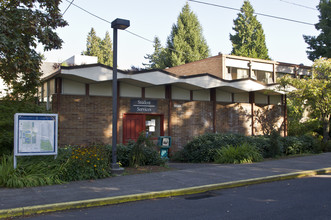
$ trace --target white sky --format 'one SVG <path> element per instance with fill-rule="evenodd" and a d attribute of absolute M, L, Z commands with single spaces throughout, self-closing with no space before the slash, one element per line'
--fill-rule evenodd
<path fill-rule="evenodd" d="M 127 30 L 153 41 L 155 36 L 159 37 L 163 46 L 165 46 L 166 40 L 170 34 L 172 25 L 177 22 L 177 18 L 187 0 L 82 0 L 73 0 L 75 4 L 89 11 L 110 22 L 118 18 L 130 20 L 131 25 Z M 273 60 L 290 63 L 310 65 L 313 63 L 307 58 L 306 52 L 307 46 L 303 39 L 302 35 L 318 35 L 319 33 L 313 26 L 275 19 L 257 15 L 257 18 L 262 25 L 266 38 L 266 43 L 269 50 L 269 55 Z M 38 51 L 45 53 L 46 61 L 61 62 L 74 55 L 79 54 L 86 49 L 86 40 L 88 32 L 93 27 L 99 37 L 103 38 L 108 30 L 112 39 L 113 31 L 110 24 L 88 14 L 72 4 L 64 15 L 64 18 L 70 25 L 56 30 L 64 42 L 62 49 L 44 52 L 38 47 Z M 229 54 L 233 48 L 228 34 L 233 33 L 233 20 L 237 18 L 238 11 L 205 5 L 193 2 L 189 2 L 192 11 L 197 15 L 203 30 L 203 34 L 210 49 L 211 55 L 215 56 L 220 52 L 224 54 Z M 320 0 L 250 0 L 255 12 L 301 21 L 314 24 L 318 22 L 319 11 L 295 5 L 300 4 L 315 9 Z M 142 63 L 147 63 L 143 56 L 153 53 L 153 43 L 147 41 L 122 30 L 118 30 L 118 69 L 129 69 L 132 65 L 142 67 Z M 199 0 L 206 2 L 225 6 L 240 9 L 245 0 Z M 62 0 L 60 7 L 62 13 L 68 7 L 70 0 Z"/>

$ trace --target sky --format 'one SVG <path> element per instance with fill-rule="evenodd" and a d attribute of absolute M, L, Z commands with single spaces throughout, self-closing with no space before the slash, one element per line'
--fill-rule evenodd
<path fill-rule="evenodd" d="M 119 0 L 74 0 L 74 4 L 98 16 L 104 20 L 95 17 L 73 5 L 67 8 L 72 0 L 62 0 L 60 7 L 62 13 L 67 9 L 62 17 L 70 24 L 63 28 L 55 29 L 64 42 L 61 49 L 43 52 L 43 48 L 39 46 L 37 50 L 45 55 L 46 61 L 53 62 L 62 62 L 74 55 L 79 55 L 86 47 L 87 35 L 93 26 L 98 37 L 104 38 L 107 30 L 113 39 L 113 32 L 110 23 L 117 18 L 130 20 L 130 27 L 126 30 L 118 30 L 118 68 L 124 70 L 132 67 L 144 67 L 142 63 L 148 63 L 144 56 L 153 53 L 153 41 L 155 36 L 159 37 L 161 43 L 165 48 L 167 38 L 170 34 L 172 25 L 177 23 L 177 18 L 187 0 Z M 312 63 L 307 57 L 306 51 L 308 46 L 303 39 L 303 35 L 317 36 L 319 33 L 314 26 L 257 15 L 257 19 L 262 25 L 266 39 L 266 43 L 271 59 L 277 61 L 298 64 L 311 65 Z M 233 20 L 238 17 L 238 11 L 188 1 L 192 11 L 196 14 L 203 29 L 203 35 L 209 47 L 211 56 L 221 54 L 231 54 L 232 45 L 228 34 L 235 34 L 232 29 L 234 25 Z M 319 11 L 315 9 L 320 0 L 250 0 L 255 12 L 314 24 L 318 22 Z M 238 9 L 242 7 L 244 0 L 200 0 L 200 1 Z"/>

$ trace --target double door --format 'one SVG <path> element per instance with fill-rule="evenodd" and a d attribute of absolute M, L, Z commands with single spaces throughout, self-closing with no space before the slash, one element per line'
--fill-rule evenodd
<path fill-rule="evenodd" d="M 163 136 L 164 134 L 163 123 L 164 118 L 163 115 L 157 114 L 125 114 L 123 118 L 123 143 L 125 144 L 130 140 L 136 141 L 138 138 L 141 132 L 145 131 L 147 135 L 151 136 L 153 139 L 157 139 L 158 136 Z"/>

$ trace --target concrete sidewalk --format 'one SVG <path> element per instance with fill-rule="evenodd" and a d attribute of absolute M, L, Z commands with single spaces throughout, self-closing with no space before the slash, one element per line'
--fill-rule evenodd
<path fill-rule="evenodd" d="M 272 160 L 258 163 L 233 165 L 205 164 L 169 163 L 169 167 L 176 168 L 172 171 L 132 175 L 113 177 L 101 180 L 79 181 L 61 185 L 17 189 L 5 188 L 0 188 L 0 218 L 47 212 L 75 208 L 112 204 L 130 201 L 196 193 L 212 190 L 246 185 L 293 178 L 315 174 L 317 169 L 322 173 L 326 173 L 331 172 L 331 153 L 325 153 L 317 155 L 277 160 Z"/>

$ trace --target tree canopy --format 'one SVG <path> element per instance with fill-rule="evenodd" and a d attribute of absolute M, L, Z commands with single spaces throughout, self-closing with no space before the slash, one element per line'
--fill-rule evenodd
<path fill-rule="evenodd" d="M 81 52 L 83 55 L 94 56 L 98 57 L 98 62 L 105 65 L 112 66 L 113 66 L 113 59 L 112 42 L 108 30 L 106 33 L 104 39 L 102 39 L 96 35 L 96 33 L 93 27 L 92 27 L 90 32 L 88 33 L 86 47 L 86 51 Z"/>
<path fill-rule="evenodd" d="M 60 0 L 49 1 L 47 0 L 17 0 L 13 1 L 9 0 L 1 0 L 0 5 L 0 76 L 10 90 L 12 99 L 22 99 L 32 97 L 36 94 L 37 88 L 40 82 L 41 73 L 40 72 L 40 67 L 43 56 L 36 51 L 37 43 L 41 44 L 45 50 L 58 49 L 62 47 L 62 41 L 54 30 L 58 27 L 63 27 L 67 25 L 66 21 L 62 19 L 61 13 L 59 9 Z"/>
<path fill-rule="evenodd" d="M 162 48 L 159 38 L 155 37 L 154 42 L 154 50 L 153 54 L 148 54 L 144 57 L 149 60 L 149 64 L 143 64 L 148 68 L 158 68 L 163 69 L 163 68 L 176 66 L 206 58 L 209 56 L 209 48 L 202 34 L 202 28 L 197 17 L 191 10 L 187 2 L 177 18 L 177 23 L 172 26 L 171 32 L 167 39 L 166 48 Z"/>
<path fill-rule="evenodd" d="M 298 89 L 290 93 L 291 97 L 298 103 L 307 109 L 311 117 L 315 117 L 322 122 L 323 130 L 323 142 L 326 143 L 330 138 L 329 134 L 330 130 L 331 106 L 331 59 L 324 58 L 316 59 L 313 65 L 313 71 L 312 76 L 304 79 L 295 78 L 287 77 L 283 77 L 280 82 L 282 86 L 289 84 L 291 84 Z"/>
<path fill-rule="evenodd" d="M 209 48 L 202 34 L 202 28 L 197 17 L 191 10 L 188 3 L 186 3 L 182 10 L 177 19 L 177 24 L 173 24 L 172 28 L 171 33 L 167 40 L 167 66 L 170 67 L 176 66 L 206 58 L 209 56 Z"/>
<path fill-rule="evenodd" d="M 148 69 L 163 69 L 167 67 L 166 64 L 166 51 L 162 46 L 160 41 L 158 37 L 155 37 L 154 40 L 154 50 L 153 54 L 147 54 L 144 58 L 149 60 L 149 63 L 147 64 L 142 64 Z"/>
<path fill-rule="evenodd" d="M 270 59 L 266 45 L 264 32 L 261 24 L 254 15 L 254 10 L 250 2 L 246 0 L 240 10 L 240 13 L 238 13 L 238 17 L 234 20 L 234 25 L 233 29 L 236 33 L 234 35 L 230 34 L 230 39 L 232 43 L 233 48 L 231 54 L 234 55 L 255 58 L 266 59 Z"/>
<path fill-rule="evenodd" d="M 320 2 L 318 6 L 317 7 L 320 12 L 319 19 L 319 23 L 315 24 L 315 28 L 320 31 L 320 33 L 317 37 L 313 36 L 307 36 L 305 35 L 303 36 L 306 43 L 309 45 L 307 50 L 308 58 L 313 61 L 318 58 L 323 57 L 331 58 L 331 1 L 329 0 L 320 0 Z"/>

